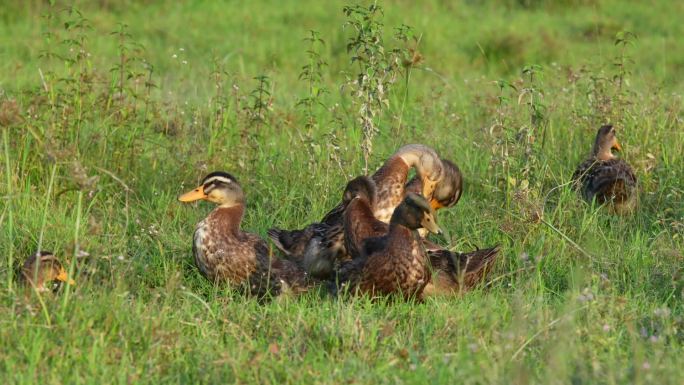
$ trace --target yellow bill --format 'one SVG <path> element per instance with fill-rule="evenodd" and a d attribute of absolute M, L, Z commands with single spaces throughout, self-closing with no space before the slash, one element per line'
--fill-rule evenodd
<path fill-rule="evenodd" d="M 60 269 L 59 273 L 56 278 L 58 280 L 63 282 L 67 282 L 70 285 L 75 285 L 75 281 L 74 280 L 69 278 L 67 273 L 63 268 L 61 269 Z"/>
<path fill-rule="evenodd" d="M 203 185 L 200 186 L 179 196 L 178 200 L 182 202 L 191 202 L 199 200 L 205 199 L 208 197 L 207 196 L 204 192 Z"/>

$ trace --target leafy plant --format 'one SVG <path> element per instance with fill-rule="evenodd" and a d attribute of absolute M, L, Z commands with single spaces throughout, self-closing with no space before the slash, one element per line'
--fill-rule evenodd
<path fill-rule="evenodd" d="M 383 10 L 376 2 L 366 7 L 360 5 L 344 6 L 343 11 L 347 19 L 344 25 L 354 31 L 354 35 L 350 38 L 347 44 L 347 52 L 351 54 L 351 62 L 357 65 L 358 72 L 347 79 L 358 115 L 357 120 L 361 127 L 363 137 L 361 146 L 364 159 L 364 172 L 368 174 L 368 162 L 373 149 L 373 139 L 379 130 L 379 120 L 381 112 L 389 106 L 389 94 L 391 87 L 396 81 L 401 63 L 401 58 L 396 50 L 386 50 L 383 38 Z"/>

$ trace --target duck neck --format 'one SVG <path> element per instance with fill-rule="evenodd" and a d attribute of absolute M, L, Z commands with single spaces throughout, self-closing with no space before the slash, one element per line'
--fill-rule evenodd
<path fill-rule="evenodd" d="M 396 154 L 400 158 L 404 161 L 409 168 L 415 168 L 416 172 L 421 180 L 422 184 L 422 195 L 426 197 L 431 197 L 435 189 L 437 184 L 443 177 L 444 172 L 441 160 L 434 150 L 426 146 L 415 144 L 402 147 Z"/>
<path fill-rule="evenodd" d="M 395 155 L 401 158 L 409 168 L 415 168 L 417 173 L 423 178 L 435 181 L 440 179 L 443 171 L 440 159 L 434 150 L 426 146 L 417 144 L 403 146 Z"/>
<path fill-rule="evenodd" d="M 599 149 L 594 149 L 593 154 L 593 155 L 596 159 L 604 161 L 613 159 L 617 158 L 612 153 L 610 148 L 604 149 Z"/>
<path fill-rule="evenodd" d="M 592 157 L 603 161 L 613 159 L 615 158 L 611 150 L 611 146 L 601 143 L 600 138 L 597 138 L 592 149 L 592 154 L 591 152 Z"/>
<path fill-rule="evenodd" d="M 402 224 L 394 221 L 393 221 L 391 222 L 390 222 L 388 235 L 392 238 L 397 237 L 406 237 L 413 234 L 411 233 L 415 232 Z"/>
<path fill-rule="evenodd" d="M 217 221 L 221 227 L 231 234 L 237 234 L 240 230 L 240 224 L 243 218 L 245 209 L 244 204 L 240 203 L 232 206 L 219 206 L 210 214 L 213 220 Z"/>
<path fill-rule="evenodd" d="M 388 234 L 390 248 L 398 255 L 406 255 L 407 250 L 411 255 L 416 256 L 413 252 L 416 245 L 423 245 L 420 241 L 420 236 L 417 229 L 411 229 L 399 223 L 390 223 L 390 226 Z"/>

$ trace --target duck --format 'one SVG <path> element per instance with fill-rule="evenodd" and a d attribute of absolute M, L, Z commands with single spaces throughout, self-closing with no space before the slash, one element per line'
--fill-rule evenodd
<path fill-rule="evenodd" d="M 338 274 L 338 292 L 348 290 L 355 294 L 366 294 L 372 297 L 387 296 L 398 296 L 407 300 L 411 299 L 422 300 L 422 293 L 430 278 L 428 266 L 428 257 L 417 229 L 424 228 L 433 233 L 442 233 L 436 221 L 434 210 L 424 197 L 415 193 L 409 193 L 392 215 L 387 231 L 383 235 L 364 239 L 360 251 L 360 257 L 342 264 Z"/>
<path fill-rule="evenodd" d="M 464 253 L 452 252 L 426 239 L 421 239 L 428 256 L 429 267 L 432 274 L 430 281 L 424 290 L 425 296 L 446 295 L 465 292 L 474 288 L 482 281 L 491 268 L 499 252 L 499 246 Z M 371 208 L 375 199 L 375 188 L 371 179 L 363 175 L 350 181 L 345 189 L 343 196 L 343 201 L 348 202 L 344 215 L 344 232 L 345 246 L 353 259 L 362 258 L 361 252 L 365 239 L 381 236 L 388 232 L 388 225 L 374 217 Z"/>
<path fill-rule="evenodd" d="M 633 169 L 626 161 L 618 158 L 613 154 L 613 150 L 622 151 L 622 147 L 617 140 L 615 128 L 611 125 L 603 125 L 598 131 L 589 157 L 577 167 L 572 177 L 573 184 L 587 202 L 595 201 L 600 204 L 608 204 L 615 214 L 630 214 L 636 207 L 637 178 Z"/>
<path fill-rule="evenodd" d="M 429 199 L 431 206 L 437 209 L 451 207 L 457 203 L 462 193 L 462 176 L 459 168 L 451 162 L 441 159 L 433 148 L 420 144 L 409 144 L 400 148 L 370 177 L 375 185 L 377 199 L 372 206 L 373 214 L 380 221 L 388 223 L 395 209 L 409 192 L 418 193 Z M 288 256 L 301 260 L 307 272 L 318 279 L 332 279 L 337 262 L 348 260 L 349 256 L 345 247 L 343 217 L 347 202 L 343 201 L 325 215 L 321 221 L 311 224 L 300 230 L 286 230 L 275 228 L 269 229 L 268 234 L 275 246 Z M 416 171 L 416 176 L 409 181 L 409 172 L 413 167 Z"/>
<path fill-rule="evenodd" d="M 299 294 L 307 291 L 311 285 L 307 273 L 296 263 L 273 254 L 265 241 L 257 235 L 240 229 L 245 210 L 246 202 L 244 191 L 235 177 L 227 172 L 215 171 L 205 176 L 199 186 L 179 196 L 178 201 L 186 203 L 204 200 L 218 205 L 196 227 L 193 238 L 193 252 L 195 265 L 206 279 L 214 283 L 228 283 L 242 293 L 256 297 L 262 300 L 282 294 Z"/>
<path fill-rule="evenodd" d="M 75 281 L 69 277 L 66 271 L 60 261 L 52 252 L 46 251 L 40 251 L 28 257 L 20 270 L 20 279 L 26 287 L 32 287 L 38 292 L 56 292 L 65 283 L 71 285 L 76 285 Z"/>

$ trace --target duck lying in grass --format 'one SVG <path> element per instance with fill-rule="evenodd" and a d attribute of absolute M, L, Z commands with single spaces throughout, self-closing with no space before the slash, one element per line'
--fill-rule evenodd
<path fill-rule="evenodd" d="M 227 282 L 237 287 L 242 292 L 262 298 L 268 295 L 278 295 L 284 293 L 298 293 L 306 291 L 310 285 L 306 272 L 294 262 L 280 258 L 272 254 L 265 241 L 255 234 L 242 231 L 240 226 L 245 210 L 245 197 L 241 186 L 233 176 L 225 172 L 216 171 L 211 173 L 204 178 L 200 186 L 178 197 L 180 202 L 191 202 L 199 200 L 205 200 L 219 205 L 206 218 L 197 224 L 193 240 L 193 250 L 195 263 L 204 277 L 213 282 Z"/>
<path fill-rule="evenodd" d="M 418 144 L 411 144 L 401 148 L 396 152 L 373 174 L 372 178 L 377 190 L 372 214 L 382 222 L 389 222 L 394 210 L 402 201 L 408 192 L 420 193 L 427 198 L 434 209 L 454 206 L 461 196 L 462 186 L 462 179 L 460 171 L 453 163 L 443 161 L 432 148 Z M 315 277 L 323 279 L 333 279 L 336 263 L 349 259 L 349 254 L 345 247 L 343 224 L 343 213 L 345 209 L 345 201 L 324 216 L 321 222 L 311 224 L 301 230 L 270 229 L 268 233 L 275 245 L 287 255 L 302 259 L 305 269 Z M 409 172 L 413 167 L 416 171 L 416 177 L 408 182 Z"/>
<path fill-rule="evenodd" d="M 612 150 L 621 151 L 622 148 L 617 140 L 614 126 L 606 125 L 599 128 L 590 157 L 579 165 L 573 175 L 572 179 L 584 198 L 590 202 L 595 199 L 600 204 L 608 203 L 614 212 L 618 214 L 629 214 L 636 208 L 636 198 L 637 178 L 631 166 L 623 160 L 615 157 Z"/>
<path fill-rule="evenodd" d="M 498 247 L 479 250 L 468 253 L 454 253 L 421 238 L 422 243 L 421 247 L 425 249 L 428 258 L 427 263 L 431 276 L 429 282 L 425 288 L 424 295 L 447 295 L 469 290 L 481 282 L 498 254 Z M 374 217 L 372 208 L 376 198 L 376 190 L 373 181 L 369 178 L 361 176 L 349 182 L 343 195 L 343 201 L 347 203 L 344 215 L 344 221 L 345 247 L 354 260 L 363 260 L 364 256 L 363 252 L 366 240 L 388 233 L 390 226 Z M 426 219 L 428 226 L 435 218 L 427 216 Z M 350 269 L 346 267 L 341 270 Z"/>
<path fill-rule="evenodd" d="M 67 283 L 70 285 L 75 285 L 75 281 L 69 278 L 67 273 L 60 261 L 50 252 L 43 251 L 30 256 L 25 262 L 20 271 L 20 280 L 27 286 L 32 286 L 37 292 L 46 292 L 50 291 L 55 292 L 60 288 L 63 283 Z"/>
<path fill-rule="evenodd" d="M 372 296 L 383 295 L 399 295 L 406 299 L 415 298 L 421 300 L 423 290 L 430 280 L 428 265 L 428 257 L 417 229 L 424 228 L 433 233 L 440 233 L 441 231 L 435 220 L 434 211 L 426 199 L 416 193 L 410 193 L 395 210 L 390 220 L 390 224 L 382 236 L 365 238 L 358 249 L 360 253 L 359 257 L 342 265 L 337 278 L 342 288 L 347 287 L 353 292 L 365 293 Z"/>

